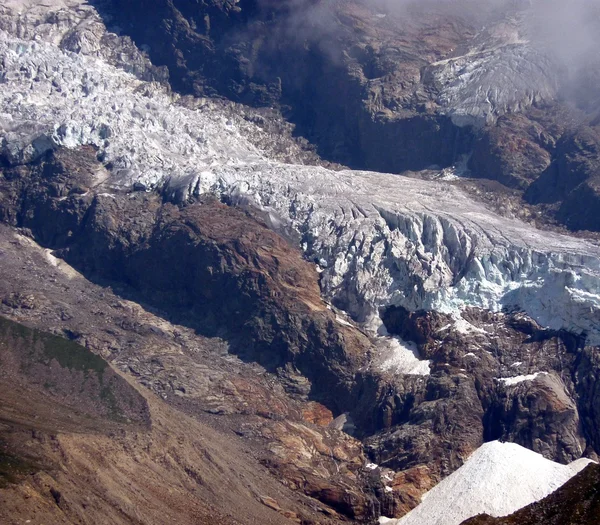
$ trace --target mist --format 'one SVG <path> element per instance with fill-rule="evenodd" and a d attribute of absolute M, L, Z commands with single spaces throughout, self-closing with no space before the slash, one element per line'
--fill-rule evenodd
<path fill-rule="evenodd" d="M 581 58 L 586 58 L 593 53 L 597 54 L 600 41 L 600 0 L 571 0 L 567 2 L 559 0 L 537 0 L 533 5 L 527 21 L 528 25 L 529 35 L 533 43 L 551 54 L 567 66 L 577 65 Z"/>
<path fill-rule="evenodd" d="M 564 95 L 585 108 L 600 101 L 600 0 L 358 0 L 374 10 L 392 15 L 400 21 L 409 17 L 417 20 L 429 12 L 461 18 L 483 30 L 496 22 L 508 19 L 517 20 L 523 37 L 539 52 L 547 56 L 556 64 L 563 87 Z M 311 26 L 322 32 L 333 26 L 326 12 L 326 6 L 330 5 L 328 0 L 323 2 L 312 1 L 302 9 L 302 18 L 314 23 L 303 24 L 304 30 Z"/>

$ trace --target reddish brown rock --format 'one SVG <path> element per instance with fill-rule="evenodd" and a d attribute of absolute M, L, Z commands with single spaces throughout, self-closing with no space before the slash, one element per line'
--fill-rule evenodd
<path fill-rule="evenodd" d="M 320 403 L 310 402 L 303 408 L 302 413 L 303 418 L 308 422 L 316 425 L 325 427 L 329 425 L 333 420 L 333 415 L 331 411 Z"/>

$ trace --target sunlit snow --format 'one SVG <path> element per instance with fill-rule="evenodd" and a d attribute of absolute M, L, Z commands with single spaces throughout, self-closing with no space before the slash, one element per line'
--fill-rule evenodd
<path fill-rule="evenodd" d="M 499 378 L 496 380 L 507 386 L 512 386 L 523 382 L 530 381 L 534 381 L 537 377 L 549 374 L 546 372 L 535 372 L 537 373 L 527 375 L 523 375 L 507 378 Z"/>
<path fill-rule="evenodd" d="M 475 451 L 462 467 L 446 478 L 423 496 L 421 504 L 404 517 L 398 520 L 383 519 L 379 522 L 391 525 L 457 525 L 469 518 L 481 513 L 486 513 L 495 517 L 505 516 L 552 493 L 585 467 L 592 460 L 580 459 L 566 466 L 546 459 L 541 455 L 516 444 L 493 441 L 485 444 Z"/>

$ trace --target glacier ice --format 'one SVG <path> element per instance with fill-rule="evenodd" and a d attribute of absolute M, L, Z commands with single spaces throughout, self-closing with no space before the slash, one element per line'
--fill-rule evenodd
<path fill-rule="evenodd" d="M 0 154 L 13 163 L 31 161 L 51 148 L 93 145 L 109 169 L 110 176 L 96 187 L 95 192 L 129 191 L 134 183 L 161 190 L 172 199 L 184 201 L 209 192 L 229 202 L 251 204 L 261 209 L 274 228 L 297 230 L 306 257 L 319 264 L 323 295 L 375 334 L 381 329 L 380 310 L 390 305 L 401 305 L 411 310 L 430 309 L 453 314 L 462 328 L 460 313 L 467 307 L 522 310 L 544 326 L 587 334 L 589 344 L 600 344 L 600 247 L 586 240 L 537 230 L 523 223 L 498 216 L 448 182 L 420 180 L 394 175 L 281 163 L 270 157 L 266 132 L 236 111 L 226 111 L 224 104 L 204 99 L 191 107 L 159 84 L 143 81 L 112 64 L 93 43 L 103 35 L 99 16 L 88 6 L 75 17 L 62 17 L 64 24 L 50 31 L 38 18 L 19 18 L 20 24 L 11 24 L 10 7 L 0 7 Z M 64 47 L 65 35 L 85 31 L 86 46 Z M 96 28 L 93 32 L 80 19 L 87 16 Z"/>
<path fill-rule="evenodd" d="M 444 112 L 450 116 L 455 124 L 461 126 L 471 125 L 477 127 L 493 122 L 501 115 L 526 109 L 534 104 L 556 99 L 559 89 L 558 69 L 549 57 L 544 55 L 525 38 L 525 29 L 522 15 L 510 19 L 506 19 L 484 28 L 454 56 L 429 65 L 425 69 L 425 74 L 438 90 L 438 103 Z"/>

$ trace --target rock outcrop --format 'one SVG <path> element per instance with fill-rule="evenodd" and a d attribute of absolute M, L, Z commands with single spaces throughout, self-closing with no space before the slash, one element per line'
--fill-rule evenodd
<path fill-rule="evenodd" d="M 12 217 L 44 245 L 59 248 L 54 254 L 63 256 L 89 278 L 123 287 L 121 296 L 155 305 L 172 319 L 198 330 L 205 337 L 222 337 L 228 340 L 229 351 L 278 374 L 276 390 L 266 387 L 275 379 L 255 380 L 237 376 L 234 372 L 215 369 L 214 361 L 201 365 L 171 354 L 121 356 L 122 344 L 111 329 L 96 328 L 96 323 L 62 330 L 65 335 L 107 351 L 145 386 L 193 414 L 201 408 L 214 415 L 252 414 L 268 422 L 249 420 L 234 430 L 246 439 L 261 441 L 264 452 L 263 464 L 289 487 L 322 501 L 332 513 L 365 520 L 380 513 L 371 484 L 359 476 L 365 462 L 360 442 L 327 425 L 332 418 L 330 410 L 312 401 L 309 409 L 324 416 L 312 417 L 301 406 L 303 399 L 319 399 L 337 413 L 350 410 L 355 405 L 357 368 L 365 364 L 371 348 L 370 340 L 354 327 L 341 324 L 320 297 L 314 266 L 302 260 L 299 252 L 248 212 L 222 205 L 213 199 L 184 208 L 162 203 L 158 196 L 139 192 L 130 195 L 86 196 L 95 152 L 89 148 L 78 152 L 58 151 L 37 166 L 22 167 L 13 193 L 7 185 L 2 206 L 8 221 Z M 3 304 L 8 312 L 23 315 L 29 309 L 36 318 L 56 301 L 7 291 Z M 163 337 L 163 327 L 133 323 L 127 314 L 110 321 L 100 309 L 102 322 L 136 332 L 145 340 Z M 77 314 L 63 310 L 59 320 L 68 322 L 97 308 L 92 301 Z M 52 255 L 47 255 L 54 265 L 66 264 Z M 72 212 L 67 221 L 59 219 L 65 210 Z"/>

